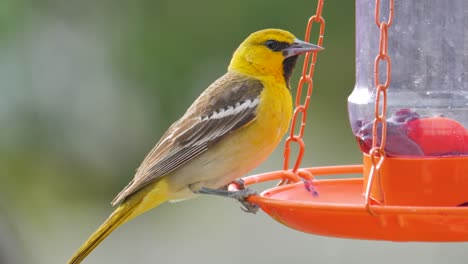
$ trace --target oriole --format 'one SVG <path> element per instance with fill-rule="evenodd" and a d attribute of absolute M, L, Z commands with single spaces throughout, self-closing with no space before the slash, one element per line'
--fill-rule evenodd
<path fill-rule="evenodd" d="M 215 194 L 238 199 L 252 212 L 256 208 L 244 200 L 251 192 L 247 189 L 236 192 L 229 192 L 222 188 L 237 178 L 247 173 L 264 161 L 273 151 L 287 131 L 292 114 L 292 101 L 289 84 L 290 77 L 299 55 L 307 52 L 320 50 L 321 47 L 299 40 L 292 34 L 286 31 L 277 29 L 266 29 L 251 34 L 236 50 L 229 65 L 227 73 L 210 85 L 195 101 L 182 117 L 172 125 L 146 157 L 138 169 L 133 179 L 117 196 L 112 202 L 117 208 L 77 251 L 68 263 L 79 263 L 105 238 L 118 226 L 143 213 L 167 201 L 187 199 L 198 193 Z"/>

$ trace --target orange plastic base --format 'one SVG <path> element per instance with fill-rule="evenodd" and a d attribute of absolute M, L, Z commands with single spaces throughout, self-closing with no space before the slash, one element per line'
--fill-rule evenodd
<path fill-rule="evenodd" d="M 417 157 L 405 158 L 387 157 L 380 170 L 380 177 L 376 177 L 372 188 L 371 195 L 372 199 L 377 203 L 388 205 L 447 206 L 456 206 L 468 202 L 468 156 L 454 156 L 450 157 Z M 364 155 L 364 185 L 367 185 L 367 177 L 372 166 L 371 159 L 368 155 Z"/>
<path fill-rule="evenodd" d="M 352 179 L 313 180 L 313 184 L 320 195 L 316 196 L 306 190 L 304 183 L 300 181 L 290 184 L 269 189 L 258 196 L 249 196 L 249 201 L 258 204 L 266 213 L 279 222 L 294 229 L 305 232 L 320 235 L 346 238 L 379 240 L 402 241 L 468 241 L 468 207 L 395 206 L 373 205 L 369 206 L 376 215 L 371 215 L 366 208 L 362 191 L 364 182 L 362 178 L 350 178 Z M 316 176 L 322 175 L 362 173 L 362 166 L 340 166 L 303 169 L 301 173 Z M 244 179 L 247 185 L 260 182 L 293 177 L 287 173 L 281 171 L 248 177 Z"/>

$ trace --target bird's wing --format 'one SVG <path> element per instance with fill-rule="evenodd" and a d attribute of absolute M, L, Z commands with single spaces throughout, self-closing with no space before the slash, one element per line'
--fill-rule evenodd
<path fill-rule="evenodd" d="M 263 89 L 263 85 L 259 80 L 229 72 L 216 81 L 206 90 L 200 96 L 187 111 L 184 116 L 172 125 L 143 161 L 134 178 L 117 196 L 113 201 L 113 205 L 120 203 L 127 197 L 145 186 L 154 180 L 163 176 L 203 153 L 226 136 L 253 121 L 256 116 L 256 111 L 260 98 L 260 94 Z"/>

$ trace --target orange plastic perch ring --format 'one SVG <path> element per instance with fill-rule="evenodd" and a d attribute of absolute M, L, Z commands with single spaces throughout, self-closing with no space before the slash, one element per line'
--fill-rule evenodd
<path fill-rule="evenodd" d="M 245 185 L 287 178 L 294 183 L 272 188 L 263 192 L 258 196 L 252 196 L 247 199 L 251 202 L 257 204 L 269 215 L 277 221 L 289 227 L 303 232 L 320 235 L 345 238 L 379 240 L 402 241 L 438 241 L 442 242 L 455 241 L 468 241 L 468 207 L 446 206 L 417 206 L 371 205 L 372 211 L 377 215 L 372 215 L 367 211 L 363 194 L 363 178 L 356 178 L 311 180 L 320 195 L 315 196 L 306 190 L 302 181 L 283 170 L 269 173 L 255 175 L 244 178 Z M 343 174 L 363 174 L 363 165 L 349 165 L 345 166 L 315 167 L 300 170 L 305 174 L 316 176 Z M 233 183 L 229 189 L 235 188 Z"/>

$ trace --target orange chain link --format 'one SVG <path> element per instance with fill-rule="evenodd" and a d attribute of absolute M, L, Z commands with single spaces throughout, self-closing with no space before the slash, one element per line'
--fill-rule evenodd
<path fill-rule="evenodd" d="M 289 137 L 285 140 L 284 155 L 284 163 L 283 170 L 288 170 L 289 166 L 291 147 L 291 142 L 297 143 L 299 148 L 297 158 L 291 173 L 296 174 L 301 164 L 305 149 L 305 145 L 303 139 L 304 132 L 306 124 L 307 113 L 313 89 L 313 78 L 317 57 L 317 51 L 306 53 L 302 71 L 302 75 L 299 81 L 297 91 L 296 93 L 295 108 L 290 128 Z M 311 30 L 314 23 L 316 23 L 320 26 L 318 39 L 317 41 L 317 45 L 322 46 L 324 35 L 325 25 L 325 21 L 322 15 L 324 0 L 318 0 L 317 7 L 315 15 L 311 16 L 308 21 L 304 40 L 309 43 Z M 307 84 L 307 92 L 304 103 L 301 103 L 303 88 Z M 301 115 L 301 123 L 299 129 L 299 133 L 296 133 L 296 123 L 298 122 L 300 113 Z"/>
<path fill-rule="evenodd" d="M 385 159 L 385 149 L 387 130 L 386 116 L 387 106 L 387 88 L 389 87 L 391 79 L 391 60 L 388 54 L 388 29 L 393 23 L 394 11 L 394 0 L 389 0 L 389 12 L 387 21 L 381 21 L 380 18 L 380 0 L 376 0 L 375 11 L 375 23 L 380 30 L 379 43 L 379 52 L 375 59 L 374 66 L 374 75 L 376 91 L 375 105 L 374 109 L 375 117 L 373 122 L 372 137 L 372 147 L 369 153 L 372 165 L 370 170 L 365 194 L 366 208 L 368 212 L 374 215 L 376 214 L 370 209 L 370 195 L 373 182 L 376 177 L 380 177 L 380 169 Z M 386 69 L 386 79 L 384 83 L 381 82 L 379 78 L 380 71 L 379 67 L 380 63 L 385 63 Z M 380 142 L 378 142 L 378 130 L 379 126 L 381 127 Z"/>

